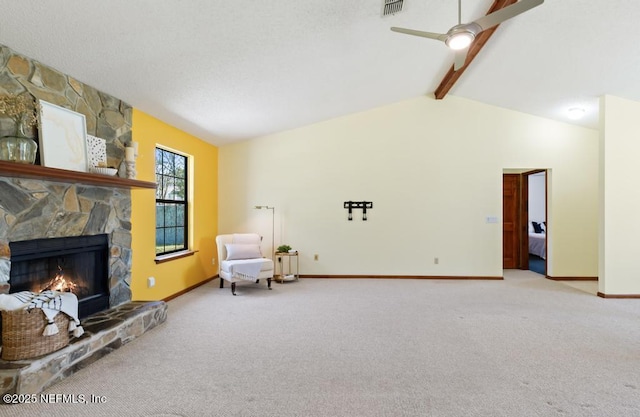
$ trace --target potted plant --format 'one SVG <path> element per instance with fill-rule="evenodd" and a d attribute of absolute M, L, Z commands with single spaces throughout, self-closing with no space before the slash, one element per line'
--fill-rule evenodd
<path fill-rule="evenodd" d="M 287 245 L 279 245 L 277 249 L 277 253 L 287 253 L 292 249 L 291 246 Z"/>
<path fill-rule="evenodd" d="M 23 163 L 27 163 L 34 164 L 36 156 L 37 143 L 31 138 L 27 132 L 35 126 L 37 122 L 34 99 L 28 94 L 20 95 L 8 95 L 0 96 L 0 115 L 4 115 L 12 119 L 15 125 L 13 134 L 0 138 L 0 160 Z"/>

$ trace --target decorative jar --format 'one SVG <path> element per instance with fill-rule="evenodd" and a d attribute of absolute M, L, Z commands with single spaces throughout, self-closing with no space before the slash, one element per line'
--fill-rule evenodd
<path fill-rule="evenodd" d="M 28 137 L 25 133 L 26 126 L 25 125 L 24 120 L 20 120 L 17 125 L 16 134 L 12 136 L 0 137 L 0 160 L 20 163 L 31 164 L 35 163 L 37 148 L 37 142 L 33 139 Z"/>

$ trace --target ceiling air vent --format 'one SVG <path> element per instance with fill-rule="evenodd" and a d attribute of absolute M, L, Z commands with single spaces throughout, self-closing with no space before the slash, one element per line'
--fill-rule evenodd
<path fill-rule="evenodd" d="M 396 14 L 402 11 L 403 4 L 404 0 L 383 0 L 383 2 L 382 17 Z"/>

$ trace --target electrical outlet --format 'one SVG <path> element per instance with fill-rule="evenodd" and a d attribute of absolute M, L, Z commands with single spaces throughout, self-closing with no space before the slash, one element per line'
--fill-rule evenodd
<path fill-rule="evenodd" d="M 155 278 L 153 277 L 148 277 L 147 282 L 148 289 L 155 286 Z"/>
<path fill-rule="evenodd" d="M 439 263 L 439 259 L 440 258 L 436 257 L 434 259 L 434 264 L 438 265 Z"/>
<path fill-rule="evenodd" d="M 214 265 L 215 265 L 215 262 L 216 260 L 214 256 L 211 261 L 211 264 Z"/>
<path fill-rule="evenodd" d="M 319 260 L 319 256 L 318 254 L 314 254 L 314 261 L 318 261 Z"/>

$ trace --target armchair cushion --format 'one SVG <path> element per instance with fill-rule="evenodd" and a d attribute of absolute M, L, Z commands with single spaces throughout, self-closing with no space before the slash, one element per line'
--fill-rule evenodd
<path fill-rule="evenodd" d="M 249 259 L 262 258 L 261 250 L 259 245 L 255 244 L 227 243 L 225 246 L 227 253 L 226 260 L 234 260 Z"/>
<path fill-rule="evenodd" d="M 220 263 L 220 273 L 223 278 L 233 278 L 233 268 L 238 265 L 255 263 L 257 261 L 261 262 L 260 273 L 259 278 L 264 278 L 273 276 L 274 265 L 272 260 L 267 258 L 261 258 L 259 259 L 231 260 L 225 260 Z"/>

